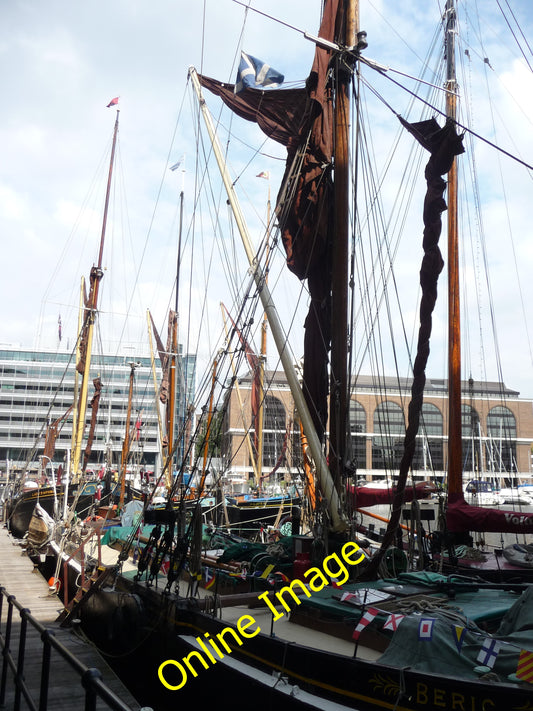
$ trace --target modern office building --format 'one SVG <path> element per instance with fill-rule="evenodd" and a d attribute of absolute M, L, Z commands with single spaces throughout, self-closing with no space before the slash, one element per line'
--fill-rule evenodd
<path fill-rule="evenodd" d="M 533 418 L 533 400 L 519 398 L 519 393 L 499 383 L 466 381 L 463 385 L 463 470 L 467 476 L 491 476 L 503 486 L 511 485 L 511 479 L 531 480 L 532 472 Z M 397 474 L 402 453 L 412 380 L 361 376 L 353 384 L 350 403 L 349 422 L 350 433 L 348 459 L 357 477 L 370 481 Z M 268 372 L 265 377 L 271 388 L 265 400 L 263 477 L 276 466 L 278 475 L 302 467 L 299 421 L 287 382 L 282 372 Z M 447 466 L 447 380 L 428 379 L 425 390 L 420 429 L 412 468 L 414 479 L 434 478 L 443 480 Z M 245 485 L 253 475 L 250 453 L 252 446 L 245 436 L 251 421 L 251 376 L 240 379 L 238 396 L 236 389 L 232 390 L 224 422 L 223 453 L 227 471 L 226 478 L 236 488 Z"/>
<path fill-rule="evenodd" d="M 75 381 L 75 364 L 71 353 L 40 350 L 22 350 L 18 348 L 3 346 L 0 350 L 0 469 L 5 471 L 7 462 L 15 470 L 29 466 L 35 467 L 42 457 L 48 427 L 56 422 L 58 429 L 54 459 L 58 464 L 66 459 L 72 437 L 72 416 L 68 409 L 73 405 Z M 133 369 L 132 405 L 130 419 L 132 436 L 130 462 L 151 471 L 157 471 L 160 465 L 161 444 L 156 406 L 156 388 L 154 384 L 152 360 L 145 355 L 125 351 L 119 355 L 94 353 L 91 362 L 91 381 L 99 376 L 103 386 L 99 405 L 93 446 L 88 467 L 98 467 L 107 457 L 118 469 L 125 434 L 128 408 L 130 375 Z M 186 412 L 185 403 L 194 400 L 195 356 L 179 356 L 179 363 L 183 377 L 178 380 L 178 412 Z M 161 369 L 156 361 L 155 368 L 158 383 L 161 378 Z M 87 409 L 87 428 L 91 417 L 91 410 Z M 89 390 L 89 401 L 94 393 Z"/>

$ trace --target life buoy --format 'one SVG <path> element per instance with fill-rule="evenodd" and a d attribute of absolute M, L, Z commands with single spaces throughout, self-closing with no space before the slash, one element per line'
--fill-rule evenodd
<path fill-rule="evenodd" d="M 53 576 L 48 579 L 49 590 L 58 593 L 61 587 L 61 580 Z"/>

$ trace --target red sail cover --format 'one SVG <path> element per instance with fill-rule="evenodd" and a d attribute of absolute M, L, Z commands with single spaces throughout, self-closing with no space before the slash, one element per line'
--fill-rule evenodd
<path fill-rule="evenodd" d="M 485 532 L 505 532 L 528 533 L 533 532 L 533 512 L 510 511 L 481 507 L 472 506 L 466 503 L 462 494 L 449 494 L 447 513 L 447 526 L 449 531 L 454 532 L 476 531 Z"/>
<path fill-rule="evenodd" d="M 368 486 L 350 486 L 347 491 L 351 497 L 352 507 L 363 508 L 381 504 L 389 504 L 393 502 L 397 490 L 395 486 L 384 488 Z M 403 499 L 404 503 L 416 499 L 422 499 L 429 498 L 436 490 L 435 485 L 428 481 L 418 482 L 414 487 L 409 486 L 404 490 Z"/>

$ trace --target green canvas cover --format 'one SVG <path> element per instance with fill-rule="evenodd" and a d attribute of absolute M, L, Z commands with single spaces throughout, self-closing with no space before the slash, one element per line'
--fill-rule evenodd
<path fill-rule="evenodd" d="M 401 622 L 394 634 L 388 648 L 380 658 L 379 663 L 401 668 L 410 667 L 423 671 L 448 676 L 472 679 L 483 679 L 484 674 L 497 675 L 500 681 L 506 681 L 516 673 L 521 650 L 533 651 L 533 587 L 526 589 L 504 616 L 496 635 L 491 636 L 471 621 L 463 621 L 458 617 L 454 620 L 452 616 L 435 611 L 430 615 L 410 615 Z M 485 664 L 479 656 L 485 643 L 489 644 L 491 639 L 499 643 L 493 666 Z M 434 619 L 430 637 L 425 638 L 420 635 L 421 621 Z M 464 629 L 464 635 L 459 642 L 460 633 Z"/>

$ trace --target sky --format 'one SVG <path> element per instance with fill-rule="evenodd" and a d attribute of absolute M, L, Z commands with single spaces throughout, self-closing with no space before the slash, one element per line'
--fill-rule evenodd
<path fill-rule="evenodd" d="M 95 0 L 85 4 L 56 0 L 13 0 L 0 6 L 0 59 L 3 76 L 0 121 L 0 229 L 3 247 L 3 271 L 0 283 L 0 344 L 58 347 L 58 318 L 62 323 L 62 348 L 72 345 L 76 328 L 80 278 L 95 260 L 100 231 L 107 158 L 116 111 L 106 103 L 120 96 L 120 140 L 111 213 L 120 212 L 121 228 L 110 218 L 104 263 L 105 275 L 102 285 L 102 310 L 107 314 L 109 349 L 126 341 L 145 351 L 145 311 L 149 307 L 160 329 L 173 296 L 179 192 L 185 190 L 187 230 L 193 214 L 195 148 L 192 130 L 185 128 L 184 116 L 191 108 L 186 76 L 190 65 L 223 81 L 233 81 L 240 48 L 265 60 L 285 74 L 287 83 L 305 79 L 315 49 L 300 31 L 318 31 L 320 0 L 254 0 L 252 6 L 283 21 L 284 25 L 248 10 L 232 0 L 158 0 L 149 4 L 138 0 Z M 476 166 L 482 189 L 479 199 L 488 206 L 486 247 L 472 247 L 473 264 L 487 262 L 496 269 L 496 279 L 489 285 L 498 307 L 467 298 L 498 331 L 504 382 L 523 396 L 533 398 L 531 347 L 524 334 L 533 339 L 533 243 L 528 213 L 532 194 L 531 172 L 479 141 L 475 141 Z M 467 2 L 468 43 L 460 56 L 468 74 L 486 78 L 471 81 L 476 93 L 489 83 L 494 101 L 490 110 L 465 103 L 463 111 L 470 113 L 479 134 L 496 140 L 493 125 L 508 127 L 497 135 L 498 144 L 533 165 L 533 73 L 512 40 L 501 41 L 508 29 L 495 1 Z M 418 75 L 444 3 L 434 0 L 361 0 L 360 27 L 368 32 L 368 57 L 412 75 Z M 266 146 L 247 163 L 244 149 L 259 136 L 254 126 L 232 123 L 233 135 L 243 141 L 230 156 L 242 189 L 253 206 L 250 217 L 253 236 L 261 233 L 267 185 L 254 177 L 267 169 L 274 198 L 283 169 L 283 148 Z M 384 104 L 369 112 L 377 158 L 386 163 L 385 148 L 399 129 Z M 528 0 L 499 1 L 511 8 L 526 37 L 533 38 L 533 7 Z M 411 244 L 398 251 L 397 274 L 401 284 L 414 282 Z M 376 82 L 402 113 L 410 98 L 379 77 Z M 273 277 L 273 289 L 280 289 L 282 303 L 299 297 L 297 279 L 283 292 L 279 275 Z M 465 267 L 465 284 L 471 287 L 485 278 L 472 267 Z M 440 312 L 435 315 L 436 344 L 443 340 L 444 318 Z M 482 36 L 475 33 L 476 14 L 487 14 Z M 125 333 L 121 322 L 127 311 L 135 324 Z M 487 380 L 499 378 L 498 365 L 486 368 Z M 432 377 L 445 377 L 441 364 L 429 367 Z M 393 172 L 390 201 L 400 175 Z M 396 80 L 413 87 L 412 80 L 394 74 Z M 502 236 L 512 222 L 512 240 Z M 506 204 L 499 193 L 500 184 L 506 188 Z M 476 340 L 475 325 L 465 338 Z M 468 369 L 480 358 L 480 345 Z M 182 158 L 180 170 L 168 169 Z M 406 309 L 416 315 L 415 301 Z M 200 218 L 209 220 L 207 207 Z"/>

